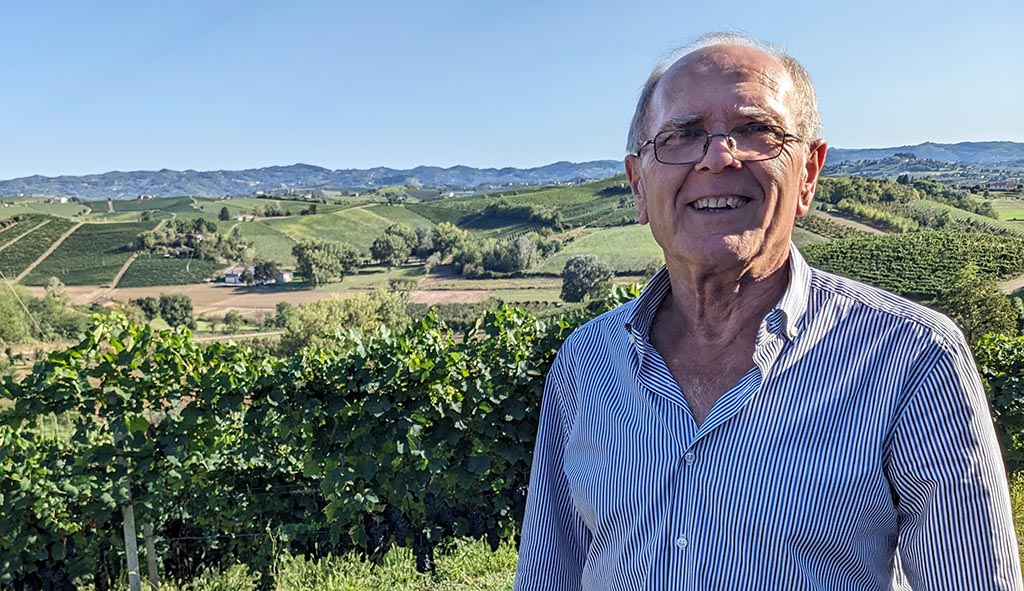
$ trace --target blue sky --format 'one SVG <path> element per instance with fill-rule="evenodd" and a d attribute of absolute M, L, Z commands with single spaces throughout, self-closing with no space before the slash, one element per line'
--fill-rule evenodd
<path fill-rule="evenodd" d="M 4 4 L 0 45 L 0 138 L 0 180 L 31 175 L 87 174 L 118 170 L 240 169 L 300 162 L 332 168 L 440 166 L 529 167 L 553 162 L 620 158 L 636 95 L 650 68 L 667 49 L 708 31 L 734 28 L 781 45 L 803 62 L 817 84 L 825 136 L 834 147 L 878 147 L 919 143 L 998 140 L 1024 141 L 1024 117 L 1019 116 L 1024 85 L 1024 4 L 1018 0 L 806 2 L 584 1 L 477 1 L 341 2 L 244 0 L 155 2 L 42 0 Z"/>

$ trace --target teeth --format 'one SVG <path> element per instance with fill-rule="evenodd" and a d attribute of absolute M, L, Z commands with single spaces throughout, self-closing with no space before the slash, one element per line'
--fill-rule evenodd
<path fill-rule="evenodd" d="M 739 197 L 726 197 L 722 198 L 706 198 L 697 200 L 690 205 L 696 210 L 712 209 L 720 209 L 725 208 L 734 209 L 746 203 L 747 199 Z"/>

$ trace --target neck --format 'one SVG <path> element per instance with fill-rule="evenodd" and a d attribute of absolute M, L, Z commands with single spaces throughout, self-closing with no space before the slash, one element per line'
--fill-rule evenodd
<path fill-rule="evenodd" d="M 669 263 L 668 268 L 672 290 L 660 311 L 672 323 L 697 345 L 728 346 L 738 338 L 755 335 L 761 321 L 780 299 L 788 286 L 789 278 L 788 251 L 782 260 L 759 266 L 748 265 L 725 271 L 721 269 L 701 269 Z"/>

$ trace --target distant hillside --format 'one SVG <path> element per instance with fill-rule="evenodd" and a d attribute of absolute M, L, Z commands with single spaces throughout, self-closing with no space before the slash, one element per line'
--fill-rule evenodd
<path fill-rule="evenodd" d="M 1024 167 L 1024 143 L 1004 141 L 994 142 L 964 142 L 953 144 L 941 144 L 928 142 L 913 146 L 905 146 L 885 148 L 854 149 L 834 148 L 829 150 L 828 161 L 835 164 L 844 161 L 871 160 L 880 160 L 898 153 L 911 153 L 921 159 L 984 166 L 1013 166 Z"/>
<path fill-rule="evenodd" d="M 278 192 L 301 189 L 340 190 L 367 189 L 391 185 L 419 186 L 434 189 L 469 190 L 605 179 L 624 172 L 621 160 L 600 160 L 582 163 L 560 162 L 530 169 L 508 168 L 477 168 L 458 166 L 447 168 L 424 166 L 403 170 L 380 167 L 366 170 L 350 169 L 332 170 L 312 165 L 300 164 L 234 171 L 176 171 L 172 170 L 121 172 L 116 171 L 93 175 L 48 177 L 34 176 L 0 182 L 0 195 L 74 196 L 85 200 L 134 198 L 138 195 L 216 197 L 250 195 L 259 191 Z M 964 167 L 1024 169 L 1024 143 L 1008 142 L 966 142 L 954 144 L 928 143 L 913 146 L 865 149 L 832 148 L 829 152 L 826 174 L 863 174 L 867 176 L 886 176 L 907 170 L 903 162 L 868 163 L 890 159 L 896 154 L 915 154 L 920 172 L 957 172 L 941 163 L 952 163 Z M 993 175 L 986 175 L 978 181 L 990 179 Z M 858 164 L 842 165 L 843 161 Z"/>
<path fill-rule="evenodd" d="M 398 184 L 431 188 L 469 189 L 571 182 L 578 180 L 600 180 L 623 172 L 622 161 L 603 160 L 581 163 L 560 162 L 530 169 L 504 168 L 481 169 L 463 166 L 446 168 L 422 166 L 409 170 L 398 170 L 380 167 L 367 170 L 346 169 L 334 170 L 302 164 L 235 171 L 175 171 L 171 170 L 122 172 L 116 171 L 96 175 L 51 177 L 33 176 L 0 182 L 0 195 L 73 196 L 88 200 L 134 198 L 138 195 L 219 197 L 252 194 L 258 191 L 277 191 L 291 189 L 363 189 Z"/>

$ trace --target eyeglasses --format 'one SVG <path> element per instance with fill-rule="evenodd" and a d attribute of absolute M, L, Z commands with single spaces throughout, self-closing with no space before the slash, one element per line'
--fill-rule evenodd
<path fill-rule="evenodd" d="M 721 137 L 725 139 L 726 145 L 734 159 L 744 162 L 753 162 L 773 159 L 780 155 L 788 138 L 804 141 L 797 136 L 787 133 L 782 127 L 766 124 L 749 124 L 735 128 L 727 134 L 710 134 L 701 129 L 693 128 L 672 129 L 660 132 L 653 138 L 642 143 L 634 155 L 639 156 L 644 147 L 653 144 L 655 159 L 664 164 L 675 165 L 692 164 L 703 159 L 709 148 L 712 138 Z"/>

